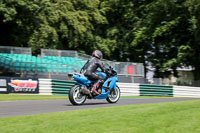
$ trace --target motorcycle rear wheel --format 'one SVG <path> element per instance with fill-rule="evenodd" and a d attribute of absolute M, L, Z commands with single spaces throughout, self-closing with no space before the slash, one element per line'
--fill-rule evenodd
<path fill-rule="evenodd" d="M 76 85 L 71 88 L 68 97 L 69 95 L 69 101 L 74 105 L 81 105 L 85 102 L 86 98 L 86 95 L 85 95 L 80 92 L 81 86 L 80 85 Z"/>
<path fill-rule="evenodd" d="M 116 88 L 112 90 L 106 99 L 109 103 L 116 103 L 120 98 L 120 89 L 117 85 Z"/>

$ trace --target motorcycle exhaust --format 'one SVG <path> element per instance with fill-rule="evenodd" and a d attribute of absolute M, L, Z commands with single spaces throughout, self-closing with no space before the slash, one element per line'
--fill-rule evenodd
<path fill-rule="evenodd" d="M 84 94 L 89 95 L 90 98 L 92 98 L 92 95 L 90 91 L 85 87 L 81 87 L 81 92 Z"/>

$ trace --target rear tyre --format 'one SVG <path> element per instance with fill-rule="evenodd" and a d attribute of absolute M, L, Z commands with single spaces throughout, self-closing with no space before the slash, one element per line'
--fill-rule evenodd
<path fill-rule="evenodd" d="M 74 105 L 81 105 L 85 102 L 86 98 L 86 95 L 85 95 L 80 92 L 81 86 L 80 85 L 77 85 L 73 86 L 70 90 L 69 94 L 69 98 L 70 102 Z"/>
<path fill-rule="evenodd" d="M 116 103 L 120 98 L 120 89 L 117 85 L 116 88 L 112 90 L 111 91 L 106 100 L 110 103 Z"/>

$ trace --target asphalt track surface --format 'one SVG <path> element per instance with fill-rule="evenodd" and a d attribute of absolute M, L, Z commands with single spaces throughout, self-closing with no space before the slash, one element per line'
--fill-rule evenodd
<path fill-rule="evenodd" d="M 137 97 L 139 98 L 124 98 L 120 99 L 117 103 L 113 104 L 109 104 L 106 100 L 87 100 L 84 105 L 79 106 L 75 106 L 71 105 L 68 99 L 64 100 L 37 100 L 17 101 L 0 101 L 0 117 L 6 117 L 17 116 L 30 115 L 48 113 L 57 112 L 73 110 L 87 109 L 92 108 L 99 108 L 115 106 L 131 105 L 138 104 L 148 104 L 155 103 L 172 102 L 190 100 L 194 100 L 196 99 L 188 98 L 143 98 Z"/>

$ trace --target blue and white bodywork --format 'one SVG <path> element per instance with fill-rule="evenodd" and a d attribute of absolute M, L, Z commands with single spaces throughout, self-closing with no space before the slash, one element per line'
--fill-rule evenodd
<path fill-rule="evenodd" d="M 95 73 L 104 78 L 104 82 L 101 88 L 100 88 L 101 90 L 99 95 L 94 95 L 93 94 L 92 99 L 105 99 L 109 102 L 111 103 L 115 103 L 119 100 L 120 96 L 120 90 L 116 83 L 118 80 L 118 76 L 116 72 L 110 66 L 110 69 L 106 69 L 108 70 L 104 73 L 102 72 L 97 72 Z M 73 74 L 73 80 L 74 80 L 78 83 L 75 85 L 76 86 L 71 88 L 69 95 L 70 102 L 75 105 L 79 105 L 84 103 L 87 96 L 81 93 L 80 92 L 81 87 L 84 87 L 88 89 L 88 91 L 91 91 L 91 85 L 92 85 L 96 82 L 87 79 L 83 74 Z M 76 94 L 73 94 L 74 93 Z M 81 99 L 83 100 L 80 100 Z"/>

